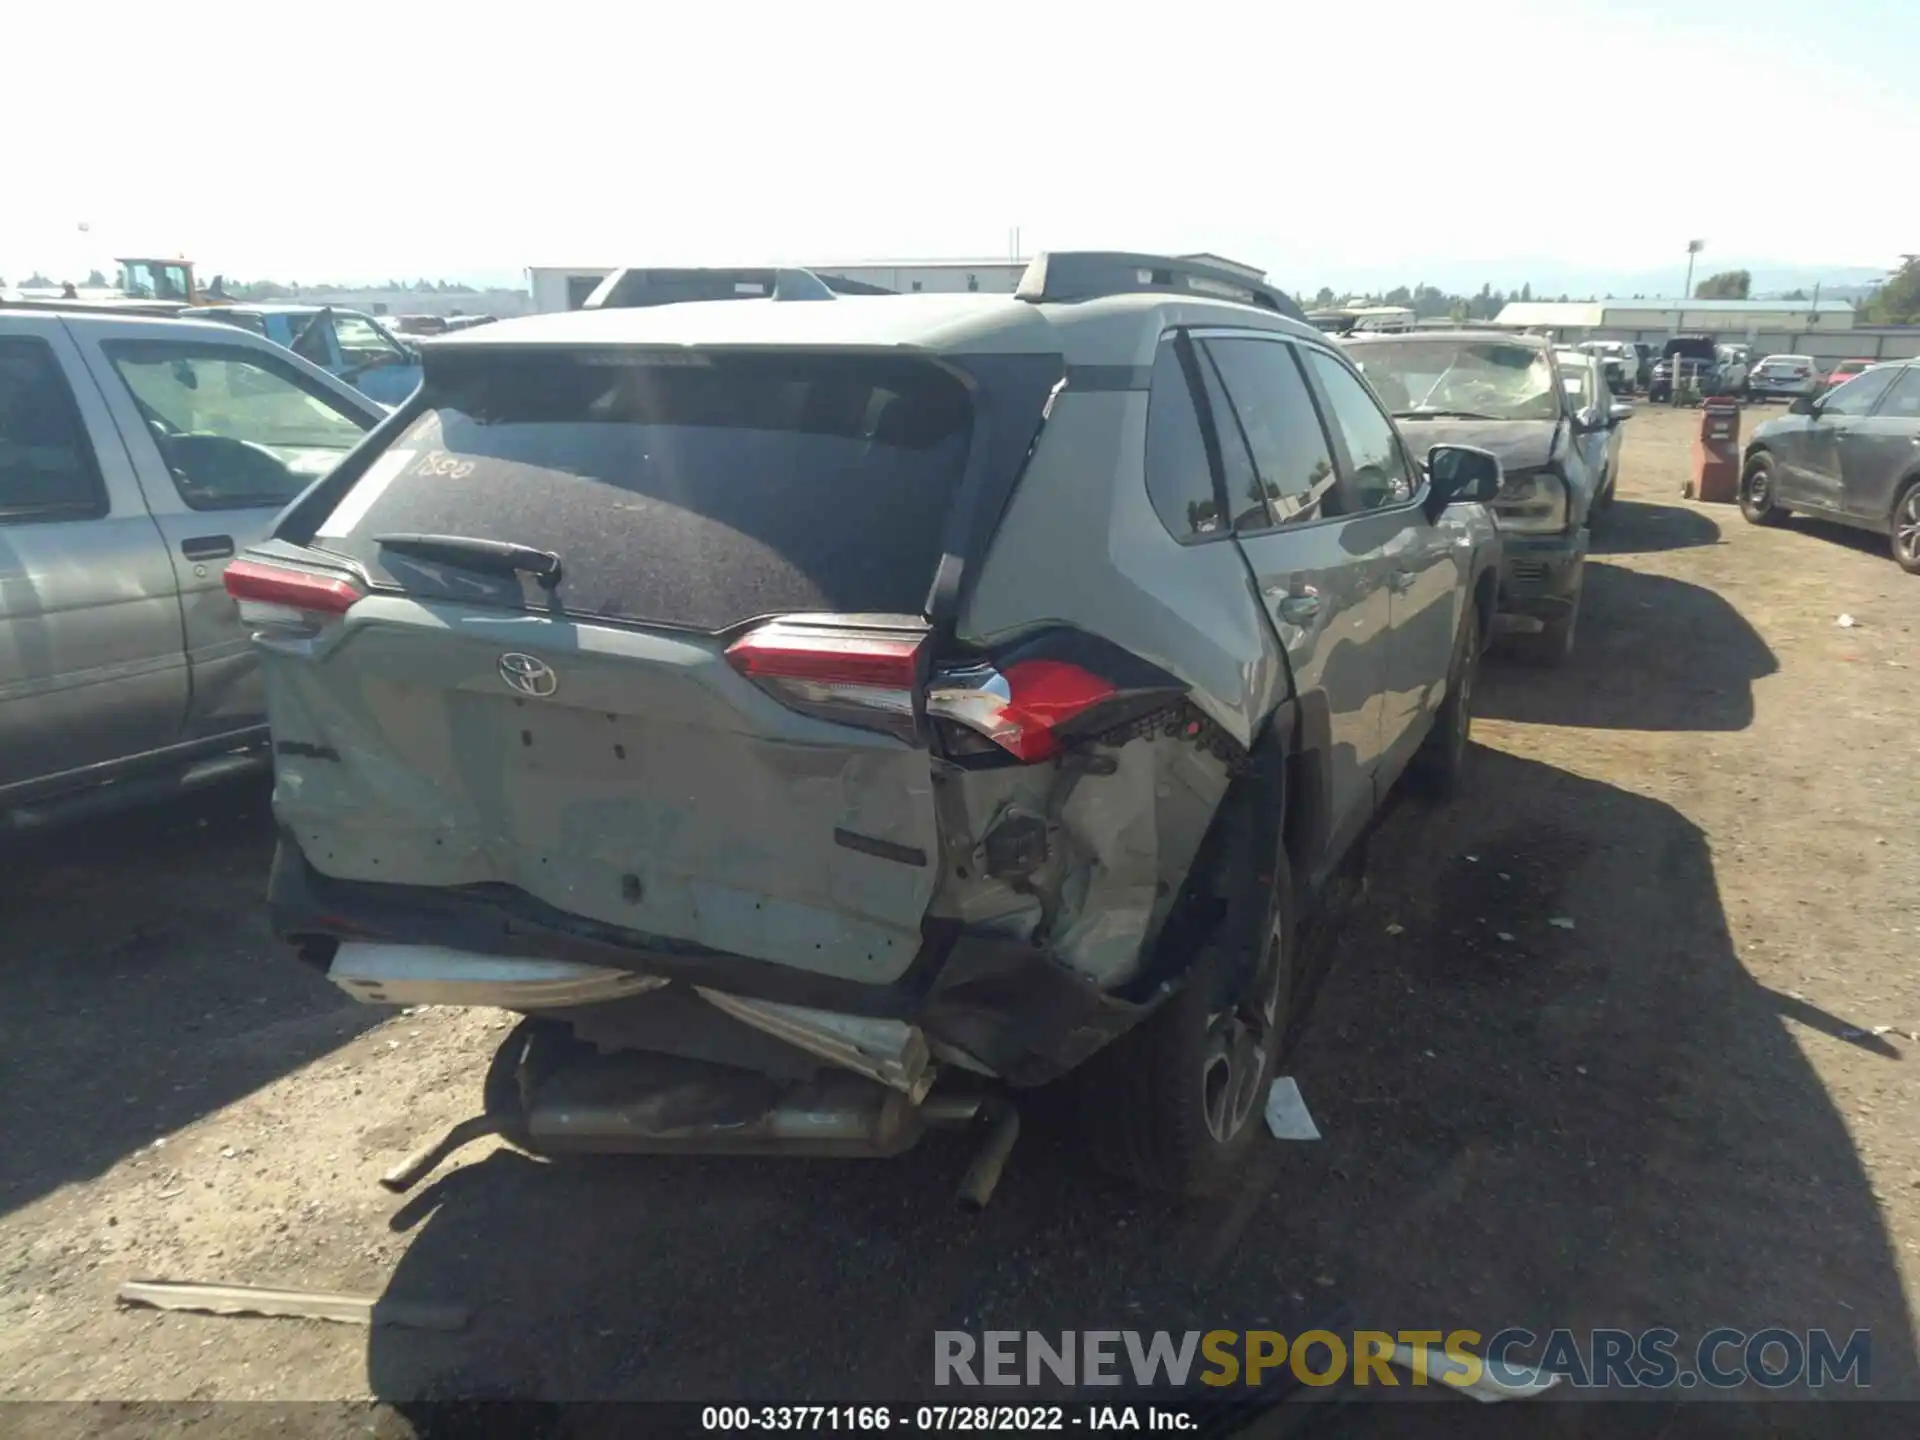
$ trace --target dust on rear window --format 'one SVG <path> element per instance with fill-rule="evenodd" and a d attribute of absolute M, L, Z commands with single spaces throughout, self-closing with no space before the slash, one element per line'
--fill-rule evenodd
<path fill-rule="evenodd" d="M 383 551 L 376 537 L 399 533 L 452 535 L 513 543 L 557 553 L 563 568 L 558 600 L 571 613 L 714 632 L 769 614 L 813 611 L 918 614 L 935 575 L 970 436 L 972 411 L 966 390 L 952 374 L 923 359 L 821 354 L 477 352 L 436 358 L 426 377 L 425 412 L 348 492 L 312 543 L 358 561 L 375 585 L 475 603 L 546 608 L 548 600 L 528 579 L 480 573 Z"/>

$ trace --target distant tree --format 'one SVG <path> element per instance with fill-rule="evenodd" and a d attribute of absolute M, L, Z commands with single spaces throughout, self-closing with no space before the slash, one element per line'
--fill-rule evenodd
<path fill-rule="evenodd" d="M 56 283 L 37 270 L 20 283 L 22 288 L 50 288 Z"/>
<path fill-rule="evenodd" d="M 1524 283 L 1518 297 L 1521 302 L 1525 303 L 1533 300 L 1533 296 L 1530 283 Z"/>
<path fill-rule="evenodd" d="M 1559 295 L 1558 300 L 1559 303 L 1567 303 L 1570 297 L 1564 292 Z"/>
<path fill-rule="evenodd" d="M 1871 323 L 1895 324 L 1920 322 L 1920 254 L 1909 254 L 1862 308 L 1863 317 Z"/>
<path fill-rule="evenodd" d="M 1810 298 L 1805 290 L 1797 288 L 1783 294 L 1780 298 L 1787 301 L 1804 302 Z"/>
<path fill-rule="evenodd" d="M 109 283 L 105 276 L 98 268 L 90 270 L 84 283 L 89 287 L 100 288 L 106 287 Z"/>
<path fill-rule="evenodd" d="M 1743 300 L 1751 296 L 1751 275 L 1746 269 L 1717 273 L 1700 282 L 1696 287 L 1694 299 Z"/>
<path fill-rule="evenodd" d="M 1326 308 L 1332 306 L 1335 301 L 1335 296 L 1333 291 L 1330 287 L 1322 286 L 1316 294 L 1314 304 L 1319 308 Z"/>

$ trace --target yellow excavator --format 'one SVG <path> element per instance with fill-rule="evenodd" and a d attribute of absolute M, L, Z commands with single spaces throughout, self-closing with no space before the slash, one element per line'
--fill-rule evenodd
<path fill-rule="evenodd" d="M 126 298 L 137 301 L 171 303 L 192 307 L 229 304 L 233 301 L 224 291 L 221 277 L 215 277 L 212 287 L 204 291 L 197 287 L 193 263 L 183 258 L 165 259 L 146 257 L 116 258 L 120 290 Z"/>

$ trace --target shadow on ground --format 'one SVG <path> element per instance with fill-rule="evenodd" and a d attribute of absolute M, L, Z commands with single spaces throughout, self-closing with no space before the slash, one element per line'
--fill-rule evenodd
<path fill-rule="evenodd" d="M 0 1212 L 13 1209 L 59 1186 L 95 1176 L 135 1149 L 307 1063 L 383 1017 L 351 1003 L 320 978 L 291 961 L 267 930 L 264 887 L 274 839 L 266 782 L 247 782 L 52 832 L 0 840 L 0 1123 Z"/>
<path fill-rule="evenodd" d="M 1291 1065 L 1326 1138 L 1306 1145 L 1264 1141 L 1245 1192 L 1222 1202 L 1168 1206 L 1097 1178 L 1069 1134 L 1029 1134 L 987 1213 L 957 1214 L 950 1198 L 967 1153 L 941 1139 L 894 1163 L 631 1159 L 546 1165 L 506 1151 L 451 1176 L 401 1213 L 413 1236 L 390 1293 L 471 1300 L 479 1310 L 466 1335 L 371 1332 L 368 1378 L 376 1395 L 811 1400 L 928 1396 L 936 1329 L 1288 1329 L 1335 1311 L 1377 1328 L 1673 1326 L 1691 1340 L 1713 1325 L 1872 1328 L 1874 1392 L 1914 1395 L 1913 1341 L 1896 1261 L 1846 1128 L 1781 1020 L 1778 998 L 1751 981 L 1733 953 L 1704 836 L 1672 807 L 1535 762 L 1479 749 L 1471 799 L 1444 811 L 1403 806 L 1373 842 L 1370 893 L 1341 934 L 1314 1018 Z"/>
<path fill-rule="evenodd" d="M 1732 604 L 1705 586 L 1589 560 L 1574 653 L 1563 666 L 1547 669 L 1505 663 L 1496 648 L 1474 696 L 1477 716 L 1539 724 L 1658 731 L 1731 731 L 1747 729 L 1754 719 L 1753 683 L 1779 669 L 1773 650 Z"/>
<path fill-rule="evenodd" d="M 1782 524 L 1783 529 L 1799 531 L 1806 536 L 1837 544 L 1883 560 L 1891 567 L 1893 563 L 1887 533 L 1864 529 L 1832 521 L 1801 515 L 1791 515 Z"/>
<path fill-rule="evenodd" d="M 1602 519 L 1591 538 L 1591 553 L 1601 555 L 1658 552 L 1718 544 L 1722 537 L 1721 528 L 1713 517 L 1689 507 L 1618 498 Z"/>

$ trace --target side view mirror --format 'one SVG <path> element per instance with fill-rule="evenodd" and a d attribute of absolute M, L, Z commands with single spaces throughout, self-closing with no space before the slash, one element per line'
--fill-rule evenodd
<path fill-rule="evenodd" d="M 1455 503 L 1492 503 L 1500 491 L 1504 478 L 1501 463 L 1492 452 L 1477 447 L 1443 444 L 1430 448 L 1426 461 L 1429 483 L 1429 519 L 1436 519 L 1441 510 Z"/>
<path fill-rule="evenodd" d="M 1634 412 L 1633 404 L 1616 401 L 1610 406 L 1609 417 L 1611 423 L 1620 424 L 1631 418 Z"/>
<path fill-rule="evenodd" d="M 1803 395 L 1795 399 L 1789 407 L 1789 413 L 1802 415 L 1815 416 L 1820 412 L 1815 397 Z"/>

